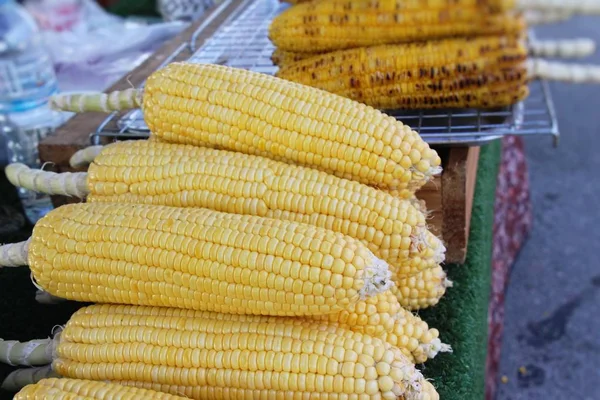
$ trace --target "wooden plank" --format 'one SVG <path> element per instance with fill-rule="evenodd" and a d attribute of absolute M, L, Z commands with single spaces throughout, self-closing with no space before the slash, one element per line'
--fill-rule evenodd
<path fill-rule="evenodd" d="M 447 247 L 446 262 L 451 263 L 465 263 L 468 240 L 468 232 L 467 219 L 470 219 L 473 191 L 471 189 L 471 202 L 467 204 L 468 182 L 472 182 L 473 189 L 478 165 L 472 161 L 478 156 L 478 150 L 471 151 L 469 147 L 451 148 L 447 159 L 442 177 L 442 187 L 441 194 L 443 206 L 442 224 L 442 239 Z M 467 168 L 469 153 L 471 153 L 471 167 Z"/>
<path fill-rule="evenodd" d="M 69 159 L 73 153 L 82 148 L 90 145 L 90 136 L 106 118 L 109 114 L 94 112 L 86 112 L 74 116 L 41 142 L 39 146 L 40 161 L 45 162 L 51 162 L 56 165 L 58 171 L 66 171 Z M 209 18 L 214 17 L 199 36 L 196 43 L 199 47 L 223 22 L 241 3 L 241 0 L 232 0 L 224 9 L 220 9 L 220 5 L 214 6 L 204 18 L 193 23 L 185 30 L 170 40 L 166 42 L 152 55 L 130 73 L 124 76 L 106 91 L 122 90 L 131 87 L 131 85 L 138 86 L 170 56 L 180 45 L 189 41 L 196 30 Z M 191 55 L 189 51 L 184 51 L 175 60 L 186 60 Z M 220 14 L 214 14 L 220 10 Z"/>
<path fill-rule="evenodd" d="M 465 205 L 466 209 L 465 232 L 467 243 L 469 238 L 474 195 L 476 186 L 477 174 L 480 151 L 480 147 L 470 147 L 467 157 L 466 166 L 466 192 Z"/>
<path fill-rule="evenodd" d="M 423 186 L 416 194 L 417 198 L 424 201 L 425 203 L 428 216 L 428 229 L 437 236 L 442 237 L 443 215 L 443 205 L 441 193 L 442 181 L 442 176 L 436 176 L 436 177 Z"/>

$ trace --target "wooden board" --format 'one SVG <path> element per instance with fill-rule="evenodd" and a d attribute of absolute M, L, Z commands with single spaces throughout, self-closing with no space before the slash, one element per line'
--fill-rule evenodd
<path fill-rule="evenodd" d="M 436 149 L 442 158 L 443 171 L 441 175 L 427 184 L 416 193 L 418 198 L 425 201 L 429 215 L 428 226 L 432 232 L 442 239 L 447 248 L 446 263 L 463 263 L 466 257 L 473 197 L 475 187 L 479 154 L 479 147 L 458 147 L 447 149 Z"/>
<path fill-rule="evenodd" d="M 429 228 L 443 240 L 448 250 L 446 262 L 461 263 L 465 260 L 471 209 L 476 176 L 479 148 L 464 148 L 437 149 L 443 161 L 444 172 L 426 185 L 417 193 L 417 197 L 425 201 L 429 213 L 428 220 Z M 74 152 L 91 144 L 90 136 L 105 119 L 107 114 L 87 112 L 75 116 L 39 144 L 40 161 L 52 163 L 55 172 L 73 171 L 68 164 L 68 160 Z M 184 43 L 189 42 L 193 34 L 200 25 L 204 27 L 196 42 L 197 48 L 210 37 L 228 16 L 240 6 L 241 0 L 234 1 L 214 7 L 205 19 L 196 22 L 183 32 L 163 45 L 157 52 L 129 74 L 118 81 L 107 91 L 124 89 L 142 83 L 148 75 L 158 68 L 170 55 Z M 79 201 L 78 199 L 55 196 L 52 201 L 56 207 L 66 203 Z M 187 59 L 191 54 L 188 50 L 181 53 L 175 60 Z"/>

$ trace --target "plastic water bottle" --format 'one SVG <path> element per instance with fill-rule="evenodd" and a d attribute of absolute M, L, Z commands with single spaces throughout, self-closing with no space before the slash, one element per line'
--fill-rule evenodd
<path fill-rule="evenodd" d="M 11 162 L 21 162 L 33 168 L 40 168 L 37 146 L 40 140 L 62 122 L 64 118 L 62 114 L 51 110 L 48 106 L 48 97 L 57 92 L 57 79 L 50 56 L 44 47 L 36 23 L 23 7 L 13 0 L 0 0 L 0 112 L 3 116 L 5 126 L 9 121 L 17 128 L 12 130 L 9 138 L 6 131 L 0 132 L 5 138 L 7 158 Z M 53 208 L 49 197 L 25 190 L 18 190 L 27 219 L 34 223 Z"/>

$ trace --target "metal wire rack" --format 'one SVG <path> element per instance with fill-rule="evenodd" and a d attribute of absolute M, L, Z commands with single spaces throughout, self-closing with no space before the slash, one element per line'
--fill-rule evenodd
<path fill-rule="evenodd" d="M 551 135 L 557 144 L 559 132 L 552 99 L 547 82 L 538 80 L 530 82 L 530 94 L 526 100 L 511 107 L 493 110 L 480 110 L 472 109 L 407 111 L 389 110 L 384 111 L 402 121 L 421 134 L 425 141 L 433 145 L 448 146 L 480 145 L 507 135 Z M 278 68 L 272 64 L 270 57 L 275 47 L 267 37 L 268 27 L 273 17 L 289 6 L 277 0 L 245 0 L 224 22 L 215 33 L 197 49 L 196 39 L 208 24 L 209 20 L 202 24 L 192 36 L 190 43 L 183 45 L 164 64 L 169 62 L 186 48 L 192 53 L 189 62 L 218 64 L 241 68 L 267 74 L 274 74 Z M 124 138 L 148 137 L 149 133 L 140 110 L 135 110 L 114 121 L 116 114 L 111 114 L 92 136 L 92 143 L 99 143 L 101 137 Z M 224 9 L 231 0 L 226 0 L 213 15 Z"/>

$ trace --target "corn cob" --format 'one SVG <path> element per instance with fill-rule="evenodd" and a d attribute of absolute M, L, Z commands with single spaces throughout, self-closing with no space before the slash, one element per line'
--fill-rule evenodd
<path fill-rule="evenodd" d="M 56 339 L 52 362 L 54 370 L 65 378 L 106 380 L 127 386 L 139 387 L 201 399 L 300 398 L 318 396 L 322 399 L 338 399 L 342 394 L 385 399 L 429 399 L 436 395 L 420 374 L 398 349 L 376 338 L 328 324 L 310 322 L 295 318 L 269 318 L 160 308 L 112 305 L 91 305 L 76 312 Z"/>
<path fill-rule="evenodd" d="M 276 73 L 279 77 L 315 87 L 359 101 L 377 108 L 390 109 L 454 107 L 487 107 L 511 104 L 527 96 L 527 48 L 518 37 L 496 36 L 465 39 L 450 39 L 401 45 L 385 45 L 341 51 L 313 57 L 283 67 Z"/>
<path fill-rule="evenodd" d="M 408 310 L 417 310 L 435 306 L 444 295 L 447 288 L 452 287 L 452 282 L 448 280 L 445 272 L 441 266 L 421 271 L 413 276 L 400 278 L 395 281 L 395 285 L 391 288 L 391 292 L 397 297 L 402 307 Z"/>
<path fill-rule="evenodd" d="M 269 30 L 269 37 L 280 50 L 298 52 L 319 52 L 385 44 L 412 42 L 451 37 L 476 35 L 483 36 L 507 34 L 517 34 L 525 30 L 524 20 L 518 16 L 497 12 L 502 6 L 498 7 L 494 2 L 485 3 L 475 0 L 467 0 L 459 2 L 381 0 L 376 2 L 369 0 L 321 0 L 291 7 L 272 20 Z"/>
<path fill-rule="evenodd" d="M 437 356 L 438 353 L 452 351 L 451 347 L 441 342 L 438 331 L 428 327 L 427 323 L 401 307 L 394 293 L 387 291 L 352 305 L 346 310 L 333 314 L 305 317 L 307 321 L 322 321 L 357 332 L 367 334 L 381 339 L 393 346 L 398 347 L 411 362 L 422 363 Z M 23 363 L 22 358 L 24 357 L 34 365 L 38 365 L 41 358 L 45 362 L 47 356 L 43 349 L 47 348 L 49 339 L 27 342 L 28 349 L 26 353 L 21 343 L 14 341 L 4 341 L 0 340 L 0 358 L 18 365 Z M 239 318 L 234 314 L 219 318 L 232 319 Z M 258 321 L 258 317 L 251 320 Z M 20 360 L 17 355 L 22 355 Z"/>
<path fill-rule="evenodd" d="M 579 38 L 575 39 L 543 40 L 533 40 L 529 39 L 527 42 L 527 51 L 530 56 L 541 57 L 576 58 L 586 57 L 593 54 L 596 50 L 596 42 L 588 38 Z M 271 56 L 272 63 L 282 68 L 288 70 L 291 65 L 299 61 L 306 60 L 310 58 L 327 55 L 332 55 L 333 52 L 327 53 L 297 53 L 276 49 Z M 409 46 L 400 46 L 397 49 L 403 52 L 404 56 L 408 56 L 407 50 Z M 427 51 L 428 43 L 422 43 L 422 50 Z M 418 60 L 419 52 L 416 52 L 410 56 Z M 441 63 L 441 59 L 447 54 L 437 52 Z M 488 54 L 490 50 L 484 50 L 484 54 Z M 452 48 L 452 41 L 446 41 L 450 45 Z M 323 62 L 324 58 L 318 58 L 319 61 Z M 360 62 L 367 62 L 363 59 L 359 59 Z M 492 36 L 490 42 L 495 41 Z M 297 73 L 298 71 L 293 68 L 291 69 Z M 502 48 L 496 48 L 498 52 Z M 459 54 L 463 56 L 464 52 Z M 507 60 L 501 60 L 502 63 Z"/>
<path fill-rule="evenodd" d="M 84 400 L 105 400 L 120 399 L 141 400 L 145 399 L 166 400 L 183 400 L 183 397 L 173 395 L 149 390 L 123 386 L 114 383 L 100 382 L 85 380 L 61 378 L 62 379 L 50 378 L 41 380 L 37 383 L 26 386 L 15 395 L 14 400 L 57 400 L 61 399 Z"/>
<path fill-rule="evenodd" d="M 106 146 L 89 167 L 88 173 L 64 174 L 31 170 L 22 164 L 11 164 L 6 169 L 7 178 L 16 186 L 50 194 L 73 195 L 82 198 L 86 196 L 89 202 L 105 202 L 161 205 L 183 207 L 203 207 L 225 212 L 254 215 L 305 223 L 336 231 L 360 240 L 373 252 L 392 266 L 393 280 L 413 275 L 424 269 L 434 267 L 444 260 L 444 247 L 440 240 L 427 230 L 425 216 L 410 203 L 365 185 L 311 169 L 287 164 L 260 157 L 225 151 L 182 145 L 143 141 L 123 141 Z"/>
<path fill-rule="evenodd" d="M 574 1 L 554 0 L 493 0 L 489 1 L 471 0 L 448 1 L 404 0 L 320 0 L 296 5 L 284 11 L 273 20 L 269 29 L 269 37 L 278 48 L 284 51 L 305 52 L 328 51 L 375 45 L 401 43 L 465 36 L 484 36 L 524 32 L 527 17 L 532 12 L 541 12 L 562 15 L 587 14 L 600 14 L 600 0 L 578 0 Z"/>
<path fill-rule="evenodd" d="M 320 315 L 341 311 L 356 302 L 386 290 L 391 286 L 387 264 L 377 258 L 360 242 L 347 236 L 313 226 L 252 216 L 222 213 L 211 210 L 142 205 L 83 203 L 62 206 L 52 211 L 38 222 L 29 241 L 0 247 L 0 266 L 18 266 L 28 263 L 35 279 L 42 289 L 57 297 L 80 301 L 167 306 L 233 313 L 279 315 Z"/>
<path fill-rule="evenodd" d="M 282 66 L 283 65 L 288 65 L 293 63 L 299 61 L 320 55 L 325 53 L 316 53 L 312 52 L 308 53 L 300 53 L 296 52 L 284 51 L 280 49 L 275 49 L 271 56 L 271 60 L 274 65 Z"/>
<path fill-rule="evenodd" d="M 383 188 L 416 190 L 432 176 L 440 172 L 440 157 L 415 132 L 395 119 L 356 102 L 311 88 L 266 75 L 223 66 L 182 63 L 172 63 L 148 77 L 143 96 L 140 91 L 117 92 L 107 95 L 99 94 L 59 95 L 52 98 L 51 103 L 54 108 L 74 111 L 119 109 L 129 104 L 143 105 L 145 120 L 154 135 L 166 141 L 233 150 L 313 167 L 346 178 Z"/>

